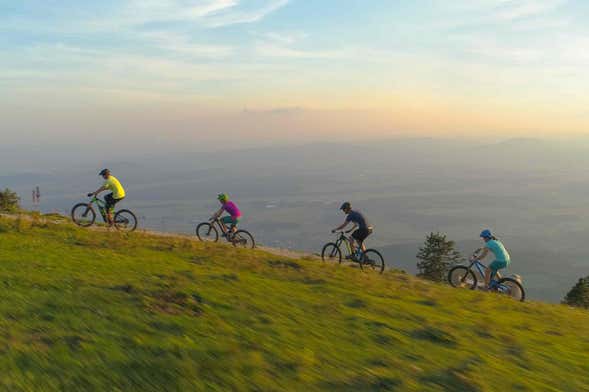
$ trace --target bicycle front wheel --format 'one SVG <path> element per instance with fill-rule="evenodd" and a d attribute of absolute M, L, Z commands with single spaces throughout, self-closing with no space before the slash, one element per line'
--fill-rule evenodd
<path fill-rule="evenodd" d="M 367 266 L 374 271 L 377 271 L 382 274 L 384 272 L 385 266 L 384 259 L 382 255 L 377 251 L 373 249 L 369 249 L 364 252 L 362 261 L 361 263 L 361 267 Z"/>
<path fill-rule="evenodd" d="M 219 237 L 218 231 L 212 224 L 207 222 L 204 222 L 199 224 L 196 228 L 196 234 L 199 240 L 205 242 L 217 242 Z"/>
<path fill-rule="evenodd" d="M 341 264 L 342 260 L 341 250 L 339 248 L 335 243 L 327 243 L 323 248 L 321 253 L 321 257 L 324 262 L 327 261 L 337 262 Z"/>
<path fill-rule="evenodd" d="M 72 221 L 79 226 L 84 227 L 89 227 L 94 223 L 96 218 L 96 214 L 94 210 L 90 204 L 84 203 L 80 203 L 75 205 L 72 209 L 71 214 Z"/>
<path fill-rule="evenodd" d="M 114 220 L 114 224 L 116 228 L 121 231 L 130 232 L 134 231 L 137 227 L 137 219 L 133 212 L 129 210 L 124 209 L 115 213 Z"/>
<path fill-rule="evenodd" d="M 473 290 L 477 287 L 477 279 L 474 273 L 468 268 L 464 266 L 456 266 L 449 271 L 448 276 L 448 281 L 450 285 L 456 288 L 467 288 Z"/>
<path fill-rule="evenodd" d="M 252 249 L 255 248 L 255 242 L 254 238 L 251 233 L 245 230 L 236 231 L 231 240 L 234 246 L 239 247 Z"/>
<path fill-rule="evenodd" d="M 501 294 L 507 295 L 516 300 L 523 302 L 525 299 L 525 292 L 523 286 L 516 280 L 512 278 L 503 278 L 498 281 L 497 292 Z"/>

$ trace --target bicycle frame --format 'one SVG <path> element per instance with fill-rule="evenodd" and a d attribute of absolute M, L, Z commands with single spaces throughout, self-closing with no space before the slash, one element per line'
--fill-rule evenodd
<path fill-rule="evenodd" d="M 476 271 L 480 274 L 481 278 L 485 276 L 485 271 L 488 267 L 479 260 L 476 259 L 472 261 L 468 268 L 470 269 L 468 270 L 473 270 L 473 266 L 476 267 Z M 497 271 L 494 276 L 491 276 L 491 280 L 498 280 L 502 278 L 501 274 Z"/>
<path fill-rule="evenodd" d="M 104 223 L 108 223 L 108 222 L 106 214 L 106 202 L 96 196 L 92 196 L 94 197 L 90 200 L 89 205 L 94 204 L 97 206 Z"/>
<path fill-rule="evenodd" d="M 347 253 L 351 255 L 352 254 L 352 250 L 351 246 L 350 241 L 343 231 L 338 234 L 340 234 L 337 240 L 336 241 L 336 245 L 339 249 L 342 243 L 346 244 L 345 245 L 345 249 L 347 250 Z"/>
<path fill-rule="evenodd" d="M 356 249 L 357 255 L 353 252 L 350 240 L 348 236 L 346 236 L 345 232 L 341 231 L 340 230 L 339 235 L 339 236 L 335 243 L 337 247 L 341 249 L 341 244 L 345 242 L 345 250 L 347 251 L 347 255 L 352 255 L 353 257 L 352 261 L 362 260 L 364 253 L 360 245 Z"/>
<path fill-rule="evenodd" d="M 227 234 L 229 230 L 228 231 L 228 227 L 224 224 L 223 224 L 219 218 L 217 218 L 213 220 L 212 219 L 211 223 L 214 227 L 215 223 L 221 231 L 223 232 L 221 233 Z"/>
<path fill-rule="evenodd" d="M 471 271 L 476 270 L 481 277 L 485 278 L 485 271 L 488 267 L 479 260 L 474 258 L 468 268 Z M 491 276 L 489 287 L 497 290 L 502 291 L 508 288 L 503 285 L 499 284 L 499 282 L 502 277 L 498 270 Z"/>

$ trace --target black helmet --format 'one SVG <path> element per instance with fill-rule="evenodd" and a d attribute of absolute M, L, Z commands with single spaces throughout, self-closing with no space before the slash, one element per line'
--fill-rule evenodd
<path fill-rule="evenodd" d="M 102 170 L 101 170 L 99 174 L 101 176 L 103 176 L 107 174 L 110 174 L 110 170 L 106 168 Z"/>
<path fill-rule="evenodd" d="M 349 202 L 345 202 L 341 205 L 340 210 L 346 210 L 351 209 L 351 203 Z"/>

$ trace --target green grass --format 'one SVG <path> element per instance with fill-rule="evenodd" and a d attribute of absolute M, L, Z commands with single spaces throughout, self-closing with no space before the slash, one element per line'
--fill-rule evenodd
<path fill-rule="evenodd" d="M 327 264 L 314 260 L 294 260 L 258 251 L 238 250 L 227 246 L 196 243 L 187 239 L 160 237 L 143 233 L 125 234 L 79 229 L 67 223 L 54 224 L 35 215 L 25 219 L 0 218 L 0 386 L 4 390 L 185 390 L 189 391 L 270 390 L 308 391 L 319 390 L 365 391 L 376 390 L 441 391 L 576 391 L 589 390 L 589 312 L 543 303 L 518 303 L 493 295 L 458 290 L 426 282 L 401 273 L 369 274 L 352 267 Z"/>

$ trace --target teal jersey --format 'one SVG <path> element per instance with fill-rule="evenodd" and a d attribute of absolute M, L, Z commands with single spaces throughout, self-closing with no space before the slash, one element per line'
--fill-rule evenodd
<path fill-rule="evenodd" d="M 489 240 L 486 244 L 486 248 L 487 248 L 494 254 L 495 258 L 497 261 L 509 263 L 510 261 L 510 256 L 508 252 L 504 246 L 500 241 L 496 240 Z"/>

